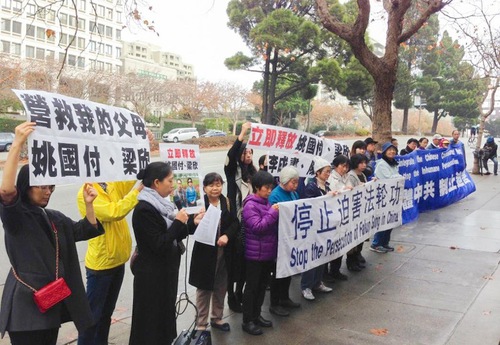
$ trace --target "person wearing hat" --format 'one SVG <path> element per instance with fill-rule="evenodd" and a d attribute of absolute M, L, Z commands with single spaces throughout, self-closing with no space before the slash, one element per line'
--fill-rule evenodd
<path fill-rule="evenodd" d="M 494 164 L 494 175 L 496 176 L 498 171 L 497 150 L 498 147 L 494 140 L 494 137 L 490 136 L 489 136 L 484 146 L 483 147 L 484 152 L 483 164 L 484 168 L 486 171 L 485 175 L 490 175 L 491 173 L 489 171 L 488 166 L 488 162 L 491 158 Z"/>
<path fill-rule="evenodd" d="M 401 177 L 398 170 L 398 163 L 395 159 L 397 152 L 397 148 L 389 142 L 386 142 L 382 147 L 382 158 L 377 163 L 375 171 L 375 177 L 378 179 L 389 179 Z M 379 253 L 386 253 L 390 251 L 394 251 L 393 247 L 389 246 L 390 237 L 392 229 L 380 231 L 375 234 L 369 250 Z"/>
<path fill-rule="evenodd" d="M 439 148 L 439 144 L 442 138 L 444 138 L 439 134 L 437 133 L 433 136 L 432 141 L 432 142 L 427 145 L 426 149 L 435 149 Z"/>
<path fill-rule="evenodd" d="M 311 179 L 304 189 L 301 198 L 313 198 L 325 195 L 331 195 L 333 196 L 339 193 L 330 190 L 328 179 L 331 173 L 331 166 L 329 162 L 321 157 L 317 156 L 313 158 L 313 168 L 315 172 L 315 178 Z M 328 293 L 332 291 L 332 289 L 324 285 L 323 281 L 323 276 L 325 265 L 321 265 L 301 274 L 301 289 L 303 297 L 307 300 L 311 301 L 315 299 L 313 291 Z"/>
<path fill-rule="evenodd" d="M 282 316 L 288 316 L 289 312 L 286 308 L 297 308 L 301 305 L 291 300 L 289 296 L 289 289 L 291 281 L 291 277 L 276 279 L 276 265 L 275 263 L 272 273 L 272 277 L 270 285 L 270 306 L 269 310 L 271 314 Z M 274 188 L 269 197 L 269 201 L 271 205 L 281 202 L 291 201 L 299 199 L 299 195 L 296 190 L 297 190 L 299 183 L 299 172 L 292 166 L 285 166 L 281 171 L 279 176 L 280 182 L 278 186 Z M 278 227 L 278 233 L 280 230 Z"/>
<path fill-rule="evenodd" d="M 443 138 L 440 140 L 439 147 L 440 148 L 446 148 L 446 150 L 449 146 L 450 142 L 447 138 Z"/>

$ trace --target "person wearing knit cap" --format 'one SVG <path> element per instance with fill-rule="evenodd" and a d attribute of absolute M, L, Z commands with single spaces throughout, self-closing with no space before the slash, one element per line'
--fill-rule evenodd
<path fill-rule="evenodd" d="M 432 142 L 430 142 L 426 148 L 427 149 L 435 149 L 439 148 L 439 144 L 442 138 L 443 138 L 440 134 L 436 133 L 432 138 Z"/>
<path fill-rule="evenodd" d="M 272 314 L 280 316 L 288 316 L 289 312 L 286 308 L 297 308 L 301 305 L 291 300 L 289 296 L 289 289 L 291 281 L 291 277 L 276 279 L 276 265 L 274 265 L 270 287 L 270 306 L 269 310 Z M 292 166 L 285 166 L 280 173 L 280 182 L 278 186 L 274 188 L 269 197 L 269 202 L 272 205 L 282 202 L 290 201 L 299 199 L 299 195 L 296 191 L 299 183 L 299 172 Z"/>
<path fill-rule="evenodd" d="M 315 178 L 310 180 L 306 187 L 304 189 L 301 198 L 313 198 L 325 195 L 336 195 L 337 193 L 330 190 L 328 179 L 331 172 L 331 167 L 330 163 L 321 157 L 317 156 L 313 158 L 313 168 L 315 172 Z M 333 290 L 329 287 L 325 286 L 323 282 L 323 275 L 326 265 L 321 265 L 311 269 L 301 274 L 301 289 L 303 297 L 307 300 L 311 301 L 315 299 L 313 291 L 318 292 L 327 293 Z"/>

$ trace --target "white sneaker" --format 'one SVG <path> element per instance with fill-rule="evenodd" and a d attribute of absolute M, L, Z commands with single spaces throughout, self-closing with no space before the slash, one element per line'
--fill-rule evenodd
<path fill-rule="evenodd" d="M 302 294 L 303 296 L 306 300 L 310 300 L 311 301 L 315 299 L 315 298 L 311 290 L 312 289 L 307 288 L 304 290 L 302 290 Z"/>
<path fill-rule="evenodd" d="M 321 292 L 324 293 L 328 293 L 333 291 L 333 289 L 324 285 L 322 281 L 318 286 L 313 289 L 315 291 Z"/>

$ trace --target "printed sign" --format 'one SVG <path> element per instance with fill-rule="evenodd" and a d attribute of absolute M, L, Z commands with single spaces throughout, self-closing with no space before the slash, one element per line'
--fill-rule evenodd
<path fill-rule="evenodd" d="M 35 131 L 28 138 L 28 147 L 30 178 L 30 185 L 112 181 L 134 180 L 139 171 L 147 166 L 150 160 L 150 149 L 144 121 L 139 115 L 125 109 L 42 91 L 30 90 L 13 90 L 23 104 L 26 111 L 28 120 L 37 124 Z"/>
<path fill-rule="evenodd" d="M 328 262 L 344 254 L 377 232 L 394 228 L 402 224 L 402 208 L 404 184 L 403 178 L 374 181 L 335 196 L 328 196 L 292 201 L 279 204 L 278 256 L 277 261 L 277 279 L 301 273 Z"/>

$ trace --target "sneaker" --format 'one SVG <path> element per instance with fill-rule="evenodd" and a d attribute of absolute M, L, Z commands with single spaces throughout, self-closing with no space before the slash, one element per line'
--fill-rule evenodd
<path fill-rule="evenodd" d="M 314 291 L 325 293 L 328 293 L 333 291 L 333 289 L 324 285 L 322 281 L 317 287 L 313 288 Z"/>
<path fill-rule="evenodd" d="M 315 298 L 311 290 L 312 289 L 307 288 L 304 290 L 302 290 L 302 294 L 305 299 L 310 301 L 315 300 Z"/>
<path fill-rule="evenodd" d="M 483 175 L 490 175 L 492 174 L 488 171 Z"/>
<path fill-rule="evenodd" d="M 374 252 L 381 253 L 386 253 L 388 252 L 387 249 L 382 246 L 370 246 L 370 250 Z"/>
<path fill-rule="evenodd" d="M 383 248 L 385 248 L 388 252 L 392 252 L 394 251 L 394 247 L 388 245 L 384 245 Z"/>

